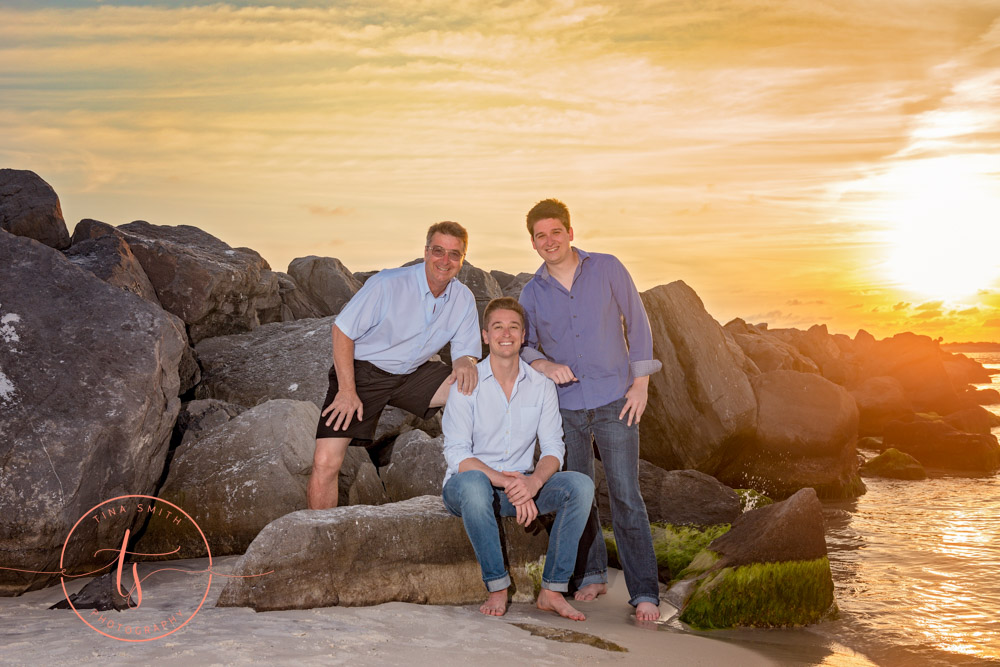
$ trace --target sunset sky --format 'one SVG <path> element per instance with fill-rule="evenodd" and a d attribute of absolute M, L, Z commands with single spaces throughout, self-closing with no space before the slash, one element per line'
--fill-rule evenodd
<path fill-rule="evenodd" d="M 906 330 L 957 340 L 1000 340 L 1000 0 L 696 0 L 665 2 L 394 0 L 386 2 L 129 2 L 0 0 L 0 167 L 34 170 L 57 190 L 70 228 L 81 218 L 197 225 L 234 246 L 254 247 L 279 271 L 297 256 L 336 256 L 354 271 L 396 266 L 421 254 L 425 227 L 443 218 L 461 221 L 471 232 L 469 262 L 486 269 L 534 272 L 540 261 L 528 242 L 523 216 L 538 199 L 557 196 L 571 207 L 578 247 L 619 255 L 642 290 L 681 278 L 697 291 L 714 317 L 805 328 L 816 323 L 853 336 L 860 327 L 880 337 Z"/>

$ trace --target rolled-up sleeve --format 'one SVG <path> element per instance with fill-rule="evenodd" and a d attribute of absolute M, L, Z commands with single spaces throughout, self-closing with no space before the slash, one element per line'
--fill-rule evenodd
<path fill-rule="evenodd" d="M 633 377 L 643 377 L 659 371 L 662 367 L 662 363 L 653 357 L 653 344 L 650 323 L 640 296 L 630 275 L 624 265 L 615 258 L 613 262 L 614 268 L 611 274 L 612 293 L 623 317 L 628 345 L 628 354 L 630 367 Z"/>
<path fill-rule="evenodd" d="M 537 434 L 540 450 L 540 457 L 548 455 L 558 459 L 560 468 L 564 467 L 565 447 L 563 436 L 562 420 L 559 410 L 557 390 L 553 381 L 544 377 L 544 385 L 539 423 L 537 429 Z"/>
<path fill-rule="evenodd" d="M 442 429 L 444 436 L 443 452 L 448 468 L 451 473 L 457 472 L 460 463 L 464 460 L 473 456 L 473 434 L 475 403 L 477 393 L 475 389 L 472 395 L 467 396 L 459 393 L 457 382 L 451 386 L 442 421 Z"/>

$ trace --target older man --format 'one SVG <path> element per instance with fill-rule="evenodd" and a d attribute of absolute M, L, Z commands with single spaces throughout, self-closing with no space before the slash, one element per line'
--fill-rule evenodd
<path fill-rule="evenodd" d="M 372 441 L 381 412 L 387 404 L 399 407 L 424 418 L 432 417 L 445 403 L 452 383 L 462 395 L 471 393 L 478 380 L 476 365 L 481 352 L 475 299 L 470 290 L 456 279 L 468 247 L 468 233 L 456 221 L 432 224 L 427 233 L 423 264 L 384 270 L 371 277 L 338 315 L 332 328 L 333 364 L 329 373 L 329 387 L 318 427 L 312 474 L 308 486 L 309 509 L 326 509 L 337 505 L 339 472 L 351 441 Z M 428 359 L 450 341 L 452 366 Z"/>

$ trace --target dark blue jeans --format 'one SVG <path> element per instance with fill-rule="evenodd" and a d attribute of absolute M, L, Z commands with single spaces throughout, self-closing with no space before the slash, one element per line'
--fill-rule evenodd
<path fill-rule="evenodd" d="M 618 417 L 625 403 L 624 398 L 592 410 L 561 410 L 566 448 L 566 469 L 581 472 L 595 479 L 593 443 L 596 442 L 604 468 L 609 492 L 613 531 L 631 603 L 634 607 L 641 602 L 659 603 L 658 571 L 645 504 L 640 494 L 638 481 L 639 429 L 635 422 L 630 426 Z M 607 582 L 607 553 L 601 530 L 595 499 L 580 545 L 572 582 L 577 589 L 590 584 Z"/>
<path fill-rule="evenodd" d="M 476 470 L 454 474 L 445 484 L 442 493 L 444 504 L 451 513 L 461 517 L 481 568 L 483 581 L 490 593 L 506 589 L 511 583 L 505 567 L 500 541 L 497 516 L 516 516 L 516 509 L 502 490 L 494 487 L 485 473 Z M 594 487 L 591 479 L 577 472 L 556 472 L 542 487 L 534 500 L 540 515 L 555 513 L 555 519 L 549 534 L 548 549 L 542 576 L 542 587 L 553 591 L 567 592 L 581 536 L 593 503 Z"/>

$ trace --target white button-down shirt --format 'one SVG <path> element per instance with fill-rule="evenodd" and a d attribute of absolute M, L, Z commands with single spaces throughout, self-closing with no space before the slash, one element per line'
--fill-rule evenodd
<path fill-rule="evenodd" d="M 565 448 L 556 387 L 552 381 L 519 359 L 519 371 L 509 401 L 494 375 L 488 357 L 477 364 L 479 380 L 471 395 L 463 395 L 457 389 L 457 383 L 451 387 L 442 422 L 444 437 L 444 454 L 448 466 L 444 482 L 458 471 L 459 463 L 473 456 L 496 470 L 528 473 L 533 470 L 535 441 L 540 444 L 540 457 L 553 456 L 563 465 Z"/>

